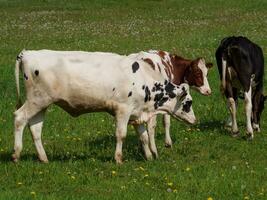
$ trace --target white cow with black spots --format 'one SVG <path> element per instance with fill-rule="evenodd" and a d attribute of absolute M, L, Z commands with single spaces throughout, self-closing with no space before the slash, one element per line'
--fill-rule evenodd
<path fill-rule="evenodd" d="M 146 62 L 111 53 L 71 51 L 53 51 L 49 50 L 29 51 L 24 50 L 18 55 L 15 69 L 18 98 L 20 103 L 19 74 L 19 68 L 23 72 L 26 92 L 26 100 L 22 106 L 18 106 L 18 110 L 14 112 L 15 117 L 14 124 L 15 128 L 14 133 L 15 139 L 13 160 L 18 162 L 22 149 L 22 137 L 25 126 L 29 124 L 32 135 L 40 161 L 44 162 L 48 162 L 46 154 L 41 141 L 41 134 L 45 111 L 49 105 L 56 104 L 73 116 L 78 116 L 84 113 L 105 111 L 116 117 L 116 135 L 117 141 L 115 155 L 115 159 L 117 163 L 122 163 L 122 150 L 123 140 L 126 136 L 127 126 L 128 123 L 133 124 L 140 137 L 146 158 L 151 160 L 152 156 L 149 146 L 149 141 L 147 132 L 144 125 L 152 116 L 158 113 L 168 113 L 177 118 L 179 118 L 193 124 L 196 120 L 191 105 L 188 107 L 187 101 L 192 101 L 187 84 L 175 85 L 166 80 L 161 74 L 153 70 Z M 185 106 L 188 112 L 182 112 Z"/>

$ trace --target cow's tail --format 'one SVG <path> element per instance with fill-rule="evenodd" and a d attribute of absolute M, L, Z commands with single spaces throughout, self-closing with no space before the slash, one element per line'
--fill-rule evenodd
<path fill-rule="evenodd" d="M 21 70 L 22 58 L 23 53 L 24 49 L 17 57 L 16 59 L 15 68 L 15 79 L 16 83 L 17 99 L 17 103 L 16 108 L 19 109 L 22 105 L 22 103 L 20 95 L 20 91 L 19 76 L 20 68 Z"/>

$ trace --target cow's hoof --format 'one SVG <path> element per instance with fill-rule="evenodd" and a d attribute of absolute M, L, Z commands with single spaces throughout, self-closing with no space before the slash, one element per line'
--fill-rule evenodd
<path fill-rule="evenodd" d="M 153 159 L 152 153 L 151 155 L 147 156 L 146 157 L 147 162 L 148 161 L 152 161 Z"/>
<path fill-rule="evenodd" d="M 158 157 L 158 153 L 156 152 L 154 152 L 152 151 L 153 158 L 157 159 Z"/>
<path fill-rule="evenodd" d="M 240 132 L 238 131 L 234 132 L 233 133 L 232 131 L 231 136 L 235 138 L 240 136 Z"/>
<path fill-rule="evenodd" d="M 246 136 L 247 141 L 252 141 L 254 137 L 253 133 L 247 133 Z"/>
<path fill-rule="evenodd" d="M 15 164 L 16 163 L 20 160 L 19 159 L 16 155 L 17 154 L 12 154 L 12 160 Z"/>
<path fill-rule="evenodd" d="M 117 164 L 120 165 L 123 163 L 122 158 L 122 154 L 118 154 L 120 153 L 116 154 L 115 155 L 115 159 Z"/>
<path fill-rule="evenodd" d="M 172 148 L 172 143 L 169 143 L 165 142 L 165 147 L 168 148 Z"/>
<path fill-rule="evenodd" d="M 48 159 L 40 159 L 39 157 L 39 160 L 40 162 L 45 164 L 49 163 Z"/>

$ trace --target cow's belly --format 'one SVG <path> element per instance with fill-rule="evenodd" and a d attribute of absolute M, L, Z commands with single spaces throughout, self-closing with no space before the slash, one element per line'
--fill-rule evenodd
<path fill-rule="evenodd" d="M 66 99 L 61 99 L 54 103 L 70 114 L 71 116 L 76 117 L 83 114 L 93 112 L 107 112 L 111 114 L 111 115 L 115 115 L 118 105 L 116 102 L 111 101 L 99 100 L 91 98 L 88 98 L 87 101 L 82 100 Z"/>

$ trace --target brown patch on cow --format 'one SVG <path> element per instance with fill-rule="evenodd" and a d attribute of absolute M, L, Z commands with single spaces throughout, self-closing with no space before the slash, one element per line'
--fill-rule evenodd
<path fill-rule="evenodd" d="M 166 73 L 169 78 L 170 80 L 171 78 L 172 71 L 170 66 L 171 65 L 169 65 L 163 60 L 161 60 L 162 64 L 164 65 L 164 69 Z"/>
<path fill-rule="evenodd" d="M 165 58 L 163 57 L 167 54 L 163 51 L 158 51 L 158 55 L 162 58 Z"/>
<path fill-rule="evenodd" d="M 142 59 L 151 66 L 153 70 L 155 70 L 155 66 L 152 60 L 148 58 L 144 58 L 146 59 Z"/>
<path fill-rule="evenodd" d="M 204 84 L 203 75 L 202 71 L 201 70 L 198 66 L 198 65 L 200 58 L 193 60 L 190 64 L 188 68 L 185 73 L 185 78 L 190 86 L 193 86 L 200 87 Z"/>
<path fill-rule="evenodd" d="M 160 73 L 161 73 L 161 69 L 159 64 L 157 62 L 157 66 Z"/>
<path fill-rule="evenodd" d="M 175 84 L 180 85 L 178 84 L 184 83 L 185 79 L 186 72 L 189 66 L 190 66 L 191 60 L 185 59 L 181 57 L 176 55 L 171 55 L 173 56 L 170 56 L 172 67 L 173 65 L 173 69 L 172 71 L 173 77 L 171 81 Z"/>

